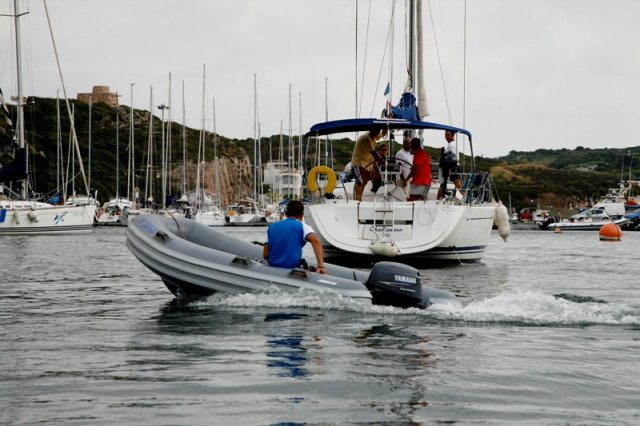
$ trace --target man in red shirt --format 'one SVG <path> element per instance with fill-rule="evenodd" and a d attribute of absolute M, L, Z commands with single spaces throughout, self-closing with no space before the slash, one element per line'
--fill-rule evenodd
<path fill-rule="evenodd" d="M 411 178 L 412 180 L 410 190 L 409 201 L 426 200 L 432 179 L 430 159 L 428 155 L 423 149 L 421 140 L 418 138 L 413 138 L 411 142 L 411 149 L 413 156 L 413 163 L 410 174 L 403 179 L 403 184 Z"/>

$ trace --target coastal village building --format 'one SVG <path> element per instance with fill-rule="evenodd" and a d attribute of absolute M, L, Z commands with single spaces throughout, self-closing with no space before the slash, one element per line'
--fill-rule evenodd
<path fill-rule="evenodd" d="M 93 104 L 100 103 L 104 103 L 109 106 L 113 108 L 118 107 L 118 97 L 117 93 L 110 92 L 109 87 L 107 86 L 93 86 L 92 93 L 78 93 L 77 98 L 79 102 L 87 103 L 91 102 Z"/>

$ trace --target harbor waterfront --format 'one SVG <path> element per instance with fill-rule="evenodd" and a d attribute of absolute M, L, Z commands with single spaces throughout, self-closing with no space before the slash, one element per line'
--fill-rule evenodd
<path fill-rule="evenodd" d="M 597 233 L 565 233 L 514 231 L 506 243 L 493 231 L 482 262 L 421 270 L 427 284 L 457 293 L 459 302 L 422 310 L 362 305 L 340 297 L 314 293 L 284 294 L 268 288 L 261 294 L 215 295 L 197 303 L 178 303 L 157 276 L 141 265 L 125 247 L 125 227 L 98 227 L 91 234 L 55 236 L 0 236 L 2 273 L 0 315 L 0 424 L 192 424 L 433 424 L 441 422 L 464 424 L 583 424 L 630 425 L 640 423 L 640 374 L 637 363 L 640 340 L 640 296 L 637 269 L 640 232 L 625 232 L 620 242 L 600 242 Z M 247 241 L 264 240 L 265 228 L 224 228 L 224 232 Z"/>

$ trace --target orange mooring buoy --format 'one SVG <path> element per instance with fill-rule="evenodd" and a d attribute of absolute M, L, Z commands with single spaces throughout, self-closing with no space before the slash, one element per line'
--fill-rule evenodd
<path fill-rule="evenodd" d="M 607 223 L 600 228 L 599 233 L 600 240 L 615 241 L 619 241 L 622 236 L 622 232 L 621 228 L 617 225 L 613 223 Z"/>
<path fill-rule="evenodd" d="M 556 228 L 555 226 L 554 233 L 561 233 L 562 231 L 561 227 L 560 226 L 557 226 Z"/>

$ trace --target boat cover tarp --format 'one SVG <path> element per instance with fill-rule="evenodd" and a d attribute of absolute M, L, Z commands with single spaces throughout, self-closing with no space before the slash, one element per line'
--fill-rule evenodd
<path fill-rule="evenodd" d="M 421 120 L 418 109 L 416 103 L 416 99 L 414 95 L 410 92 L 403 93 L 399 102 L 396 106 L 391 106 L 390 117 L 395 118 L 405 119 L 411 121 L 419 121 Z"/>
<path fill-rule="evenodd" d="M 28 176 L 26 164 L 26 148 L 18 148 L 15 152 L 14 159 L 10 163 L 0 170 L 0 182 L 4 182 L 6 184 L 19 181 L 24 179 Z"/>
<path fill-rule="evenodd" d="M 10 113 L 4 100 L 4 96 L 0 88 L 0 114 L 4 117 L 7 127 L 10 131 L 10 134 L 14 134 L 15 130 L 13 126 L 13 121 Z M 14 141 L 12 137 L 5 138 L 3 137 L 0 141 L 0 149 L 8 146 Z"/>
<path fill-rule="evenodd" d="M 54 195 L 47 200 L 47 203 L 50 204 L 55 205 L 59 204 L 61 200 L 61 196 L 59 191 L 57 191 Z"/>

